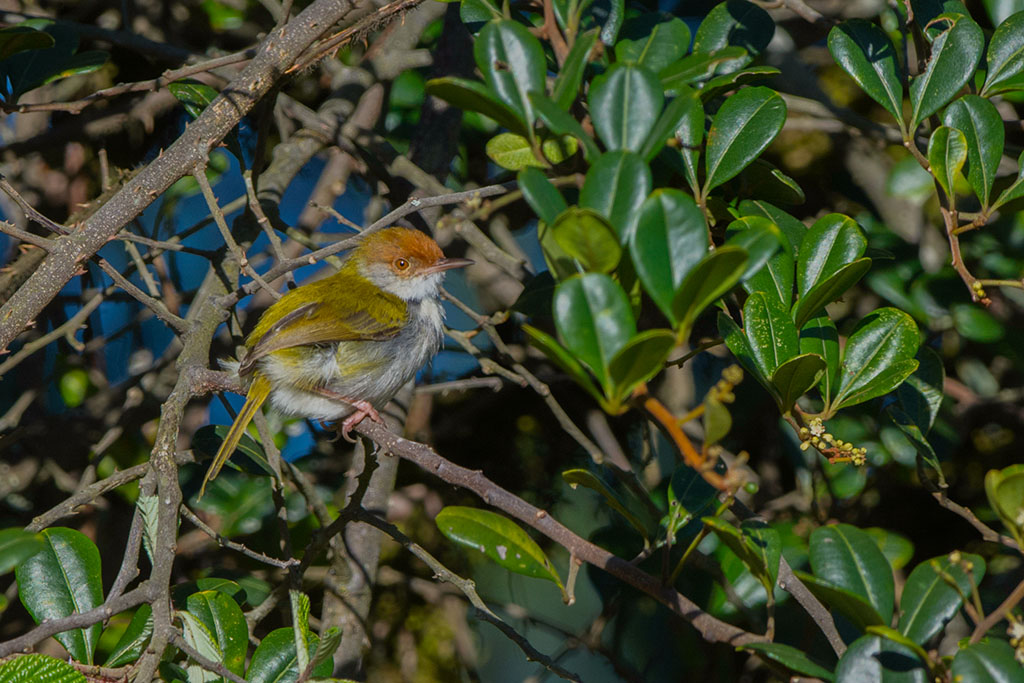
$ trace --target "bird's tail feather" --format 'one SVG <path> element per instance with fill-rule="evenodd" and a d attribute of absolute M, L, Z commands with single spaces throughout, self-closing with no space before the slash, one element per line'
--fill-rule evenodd
<path fill-rule="evenodd" d="M 257 371 L 247 393 L 245 403 L 232 424 L 214 459 L 202 483 L 199 494 L 200 499 L 204 493 L 206 485 L 217 476 L 224 465 L 236 449 L 241 438 L 256 413 L 268 397 L 271 389 L 269 380 L 262 374 Z"/>

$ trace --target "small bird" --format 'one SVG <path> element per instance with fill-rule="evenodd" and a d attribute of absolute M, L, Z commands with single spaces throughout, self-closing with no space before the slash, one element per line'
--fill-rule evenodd
<path fill-rule="evenodd" d="M 383 407 L 437 351 L 442 341 L 443 308 L 440 302 L 440 288 L 445 271 L 474 263 L 466 258 L 446 258 L 435 240 L 416 230 L 393 226 L 367 235 L 353 248 L 337 274 L 293 289 L 268 308 L 244 342 L 245 350 L 239 362 L 226 363 L 248 386 L 245 402 L 218 451 L 200 489 L 200 497 L 235 450 L 251 419 L 269 397 L 272 406 L 284 414 L 331 422 L 344 418 L 339 431 L 348 439 L 350 430 L 365 417 L 381 422 L 377 409 Z"/>

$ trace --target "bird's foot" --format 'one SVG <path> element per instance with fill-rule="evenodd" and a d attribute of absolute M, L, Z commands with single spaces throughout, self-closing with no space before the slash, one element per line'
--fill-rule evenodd
<path fill-rule="evenodd" d="M 368 417 L 375 422 L 384 423 L 376 409 L 368 401 L 349 402 L 357 410 L 343 420 L 340 426 L 339 431 L 342 437 L 347 441 L 355 444 L 357 440 L 349 434 L 355 426 L 364 419 Z"/>

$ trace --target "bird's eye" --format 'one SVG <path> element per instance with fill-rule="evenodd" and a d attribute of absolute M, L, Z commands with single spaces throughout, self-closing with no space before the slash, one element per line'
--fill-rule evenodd
<path fill-rule="evenodd" d="M 409 261 L 404 258 L 397 258 L 394 262 L 394 267 L 399 271 L 404 271 L 408 269 L 410 265 Z"/>

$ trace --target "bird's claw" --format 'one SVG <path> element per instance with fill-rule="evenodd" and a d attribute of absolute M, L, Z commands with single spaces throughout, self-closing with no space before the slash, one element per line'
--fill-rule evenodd
<path fill-rule="evenodd" d="M 340 435 L 347 441 L 351 443 L 356 443 L 357 439 L 351 436 L 351 432 L 354 427 L 365 418 L 369 417 L 373 422 L 384 423 L 376 409 L 368 401 L 357 401 L 352 403 L 355 410 L 352 414 L 345 418 L 339 429 Z"/>

